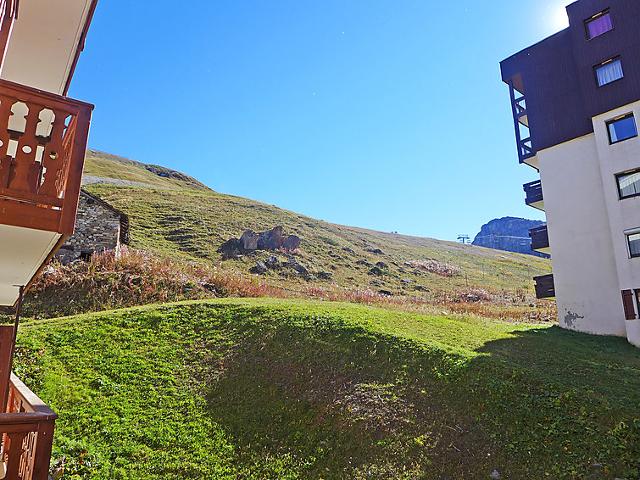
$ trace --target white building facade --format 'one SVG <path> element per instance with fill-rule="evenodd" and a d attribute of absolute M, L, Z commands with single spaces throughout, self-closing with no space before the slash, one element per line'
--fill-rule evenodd
<path fill-rule="evenodd" d="M 527 203 L 546 212 L 547 226 L 532 233 L 534 249 L 552 253 L 553 275 L 536 279 L 539 298 L 556 296 L 560 327 L 593 334 L 625 337 L 640 348 L 640 138 L 638 134 L 638 122 L 640 118 L 640 54 L 640 3 L 635 0 L 581 0 L 567 6 L 571 27 L 501 62 L 503 79 L 510 87 L 520 162 L 539 170 L 540 180 L 526 185 Z"/>

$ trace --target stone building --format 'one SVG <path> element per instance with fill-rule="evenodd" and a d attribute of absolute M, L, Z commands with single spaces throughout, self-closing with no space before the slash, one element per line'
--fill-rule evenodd
<path fill-rule="evenodd" d="M 78 208 L 75 232 L 56 254 L 56 258 L 65 264 L 81 259 L 89 259 L 92 254 L 107 251 L 114 251 L 119 254 L 121 246 L 129 243 L 129 221 L 128 216 L 98 197 L 82 190 L 80 196 Z"/>

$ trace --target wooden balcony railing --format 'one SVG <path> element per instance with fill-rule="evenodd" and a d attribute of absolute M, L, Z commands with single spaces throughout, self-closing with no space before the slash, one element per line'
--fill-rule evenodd
<path fill-rule="evenodd" d="M 0 397 L 7 406 L 4 413 L 0 413 L 0 437 L 2 442 L 0 452 L 0 477 L 4 480 L 47 480 L 49 472 L 55 422 L 57 415 L 32 392 L 14 375 L 10 374 L 15 328 L 11 326 L 0 326 Z"/>
<path fill-rule="evenodd" d="M 49 472 L 55 422 L 57 415 L 50 409 L 14 375 L 11 375 L 7 413 L 0 415 L 0 432 L 3 436 L 3 443 L 2 458 L 6 474 L 3 480 L 47 480 Z"/>
<path fill-rule="evenodd" d="M 92 110 L 92 105 L 6 81 L 0 79 L 0 223 L 10 225 L 50 231 L 68 235 L 73 232 Z"/>

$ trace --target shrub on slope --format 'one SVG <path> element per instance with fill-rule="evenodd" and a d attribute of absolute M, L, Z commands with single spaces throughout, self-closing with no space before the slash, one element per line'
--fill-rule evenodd
<path fill-rule="evenodd" d="M 28 317 L 47 318 L 141 305 L 227 296 L 256 297 L 269 295 L 279 296 L 277 290 L 247 276 L 243 277 L 229 272 L 221 273 L 214 267 L 162 257 L 138 250 L 125 249 L 119 259 L 111 252 L 93 255 L 89 262 L 80 261 L 64 266 L 54 261 L 39 278 L 27 296 L 23 314 Z"/>
<path fill-rule="evenodd" d="M 335 284 L 308 284 L 295 289 L 288 289 L 255 276 L 229 269 L 222 270 L 210 265 L 179 258 L 175 259 L 139 250 L 125 248 L 118 259 L 112 253 L 96 254 L 87 262 L 75 262 L 66 266 L 54 262 L 44 272 L 27 295 L 23 310 L 24 316 L 32 318 L 48 318 L 149 304 L 220 297 L 245 297 L 312 298 L 330 301 L 340 301 L 430 313 L 452 312 L 510 321 L 537 323 L 555 320 L 554 305 L 546 301 L 523 306 L 521 299 L 491 295 L 483 290 L 462 288 L 449 293 L 442 292 L 430 299 L 409 295 L 390 296 L 368 288 L 345 288 Z"/>

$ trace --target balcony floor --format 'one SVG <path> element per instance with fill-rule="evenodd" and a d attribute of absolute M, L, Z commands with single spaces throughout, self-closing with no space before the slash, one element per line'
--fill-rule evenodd
<path fill-rule="evenodd" d="M 0 225 L 0 264 L 2 268 L 0 272 L 0 306 L 12 306 L 18 298 L 19 290 L 18 286 L 27 285 L 55 247 L 61 237 L 60 233 L 4 225 Z"/>
<path fill-rule="evenodd" d="M 527 205 L 531 207 L 541 211 L 545 211 L 544 200 L 542 200 L 535 202 L 527 203 Z"/>
<path fill-rule="evenodd" d="M 533 248 L 532 246 L 532 250 L 536 252 L 545 254 L 550 255 L 551 255 L 551 249 L 548 245 L 547 247 L 537 248 Z"/>

